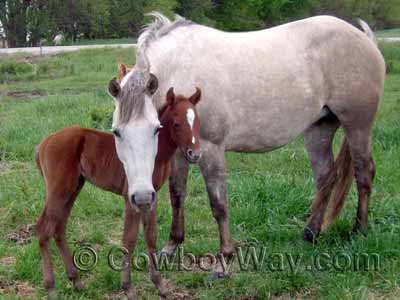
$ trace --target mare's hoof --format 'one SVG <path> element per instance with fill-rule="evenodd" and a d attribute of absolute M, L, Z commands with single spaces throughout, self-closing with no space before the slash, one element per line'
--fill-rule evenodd
<path fill-rule="evenodd" d="M 319 231 L 318 233 L 314 233 L 310 228 L 306 227 L 304 230 L 304 234 L 303 237 L 304 241 L 308 242 L 312 244 L 316 244 L 317 242 L 316 240 L 319 234 Z"/>
<path fill-rule="evenodd" d="M 353 227 L 352 232 L 353 234 L 357 234 L 362 233 L 360 234 L 366 235 L 366 230 L 367 232 L 366 228 L 364 228 L 358 223 L 356 223 Z"/>
<path fill-rule="evenodd" d="M 164 255 L 168 257 L 172 257 L 175 254 L 176 250 L 179 245 L 180 244 L 174 243 L 176 242 L 169 241 L 163 248 L 160 253 L 162 255 Z"/>
<path fill-rule="evenodd" d="M 217 272 L 216 271 L 212 272 L 209 276 L 209 280 L 211 280 L 213 281 L 226 279 L 231 277 L 231 273 L 227 272 Z"/>

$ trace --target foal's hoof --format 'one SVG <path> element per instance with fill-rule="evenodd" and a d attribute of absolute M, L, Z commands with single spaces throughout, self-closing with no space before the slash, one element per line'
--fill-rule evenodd
<path fill-rule="evenodd" d="M 304 234 L 303 237 L 304 241 L 308 242 L 312 244 L 316 244 L 317 242 L 316 240 L 319 235 L 319 232 L 315 232 L 315 234 L 310 228 L 306 227 L 304 230 Z"/>
<path fill-rule="evenodd" d="M 168 299 L 172 294 L 173 288 L 174 288 L 171 282 L 168 280 L 164 278 L 163 278 L 158 288 L 160 296 L 163 298 L 161 299 Z"/>
<path fill-rule="evenodd" d="M 136 293 L 133 288 L 129 288 L 131 289 L 125 290 L 125 295 L 126 293 L 127 300 L 137 300 L 138 298 L 137 294 Z"/>
<path fill-rule="evenodd" d="M 48 300 L 58 300 L 59 298 L 57 293 L 56 290 L 52 289 L 53 290 L 48 290 Z"/>
<path fill-rule="evenodd" d="M 84 288 L 85 287 L 83 282 L 81 280 L 77 279 L 78 280 L 73 281 L 73 283 L 75 290 L 80 291 L 82 291 Z"/>

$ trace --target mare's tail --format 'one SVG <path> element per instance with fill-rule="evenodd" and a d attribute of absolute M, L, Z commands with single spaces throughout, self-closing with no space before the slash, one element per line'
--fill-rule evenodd
<path fill-rule="evenodd" d="M 346 138 L 345 138 L 342 145 L 334 164 L 334 167 L 336 175 L 336 181 L 330 197 L 328 207 L 323 221 L 322 230 L 326 229 L 330 225 L 331 225 L 340 213 L 344 205 L 345 200 L 348 193 L 350 189 L 353 179 L 354 175 L 354 171 L 353 164 L 348 143 Z"/>

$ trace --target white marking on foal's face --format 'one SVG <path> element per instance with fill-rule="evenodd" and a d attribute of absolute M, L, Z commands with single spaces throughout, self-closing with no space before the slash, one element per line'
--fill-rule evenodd
<path fill-rule="evenodd" d="M 193 109 L 191 108 L 190 107 L 187 111 L 186 115 L 187 119 L 187 121 L 193 133 L 193 127 L 195 118 L 195 114 Z M 195 138 L 193 135 L 192 139 L 192 143 L 195 144 Z"/>

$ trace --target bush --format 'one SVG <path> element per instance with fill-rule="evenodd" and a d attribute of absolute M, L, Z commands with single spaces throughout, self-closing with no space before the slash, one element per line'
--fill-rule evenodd
<path fill-rule="evenodd" d="M 18 62 L 14 60 L 8 60 L 10 61 L 6 61 L 0 62 L 0 82 L 2 83 L 8 80 L 14 80 L 18 78 L 19 77 L 26 75 L 31 75 L 34 73 L 35 69 L 34 65 L 32 65 L 28 63 L 22 62 Z"/>

